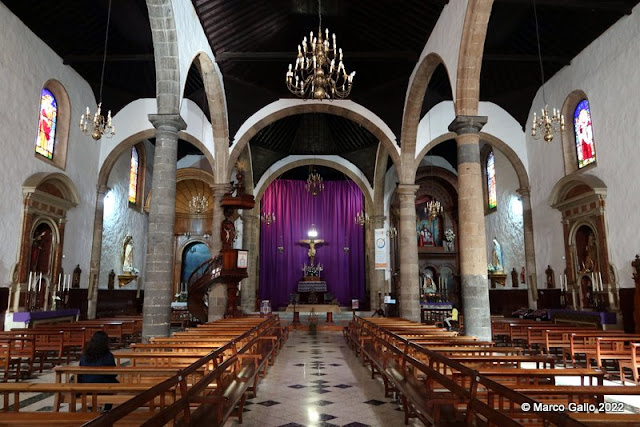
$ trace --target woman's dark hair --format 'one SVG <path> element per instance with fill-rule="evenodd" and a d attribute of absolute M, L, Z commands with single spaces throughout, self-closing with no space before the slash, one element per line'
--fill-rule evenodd
<path fill-rule="evenodd" d="M 103 331 L 96 331 L 92 337 L 86 344 L 83 352 L 86 361 L 91 362 L 99 359 L 106 354 L 110 353 L 109 344 L 109 338 L 107 334 Z"/>

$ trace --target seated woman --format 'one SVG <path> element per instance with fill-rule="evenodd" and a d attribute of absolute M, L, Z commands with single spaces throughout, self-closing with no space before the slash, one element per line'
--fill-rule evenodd
<path fill-rule="evenodd" d="M 84 366 L 102 367 L 103 366 L 116 366 L 114 357 L 109 348 L 109 337 L 104 331 L 97 331 L 87 343 L 82 354 L 79 365 Z M 117 375 L 95 374 L 83 374 L 78 376 L 78 383 L 118 383 Z M 112 405 L 107 403 L 103 409 L 110 410 Z"/>

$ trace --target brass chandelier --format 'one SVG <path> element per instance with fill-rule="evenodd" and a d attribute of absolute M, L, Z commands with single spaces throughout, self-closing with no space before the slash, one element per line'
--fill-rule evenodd
<path fill-rule="evenodd" d="M 442 214 L 443 210 L 442 204 L 438 201 L 437 201 L 433 199 L 426 203 L 425 209 L 425 213 L 430 221 L 436 218 L 440 215 Z"/>
<path fill-rule="evenodd" d="M 310 193 L 314 196 L 317 196 L 320 192 L 324 190 L 324 186 L 323 179 L 320 174 L 316 172 L 314 168 L 311 168 L 310 173 L 307 179 L 305 186 L 306 191 Z"/>
<path fill-rule="evenodd" d="M 106 119 L 101 113 L 102 103 L 102 94 L 105 66 L 106 62 L 109 27 L 112 1 L 109 0 L 107 22 L 105 35 L 103 59 L 100 82 L 98 107 L 96 112 L 92 117 L 88 105 L 86 108 L 86 113 L 82 114 L 79 125 L 80 128 L 83 133 L 89 133 L 94 140 L 98 140 L 105 136 L 109 138 L 115 135 L 115 128 L 112 123 L 111 112 L 109 109 Z"/>
<path fill-rule="evenodd" d="M 193 196 L 188 205 L 190 211 L 195 214 L 201 214 L 206 211 L 209 206 L 209 201 L 207 197 L 201 194 L 198 194 Z"/>
<path fill-rule="evenodd" d="M 533 3 L 537 43 L 539 64 L 541 73 L 543 102 L 545 103 L 545 107 L 541 110 L 541 114 L 540 118 L 537 118 L 535 111 L 533 116 L 531 134 L 534 139 L 538 140 L 542 134 L 546 142 L 548 143 L 552 141 L 555 134 L 565 130 L 564 116 L 554 107 L 550 116 L 545 93 L 545 80 L 541 53 L 539 31 L 536 5 L 534 0 Z"/>
<path fill-rule="evenodd" d="M 294 68 L 290 63 L 286 76 L 286 84 L 291 93 L 301 98 L 321 100 L 326 99 L 343 99 L 348 97 L 351 91 L 355 71 L 348 74 L 343 63 L 343 54 L 342 49 L 337 47 L 336 34 L 332 34 L 332 43 L 329 42 L 329 31 L 326 27 L 323 40 L 322 25 L 321 4 L 319 0 L 318 5 L 319 24 L 317 35 L 310 31 L 308 43 L 306 36 L 302 39 L 302 44 L 298 46 L 298 52 Z"/>

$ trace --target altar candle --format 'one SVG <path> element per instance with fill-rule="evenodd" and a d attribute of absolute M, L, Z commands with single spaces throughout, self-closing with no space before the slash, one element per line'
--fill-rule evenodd
<path fill-rule="evenodd" d="M 43 272 L 40 272 L 40 274 L 38 282 L 38 287 L 37 289 L 39 293 L 41 289 L 42 273 Z"/>
<path fill-rule="evenodd" d="M 238 291 L 241 291 L 241 282 L 239 282 L 238 285 Z"/>
<path fill-rule="evenodd" d="M 601 272 L 598 273 L 598 274 L 600 286 L 600 291 L 603 291 L 603 285 L 602 281 Z"/>
<path fill-rule="evenodd" d="M 32 278 L 33 272 L 30 272 L 29 274 L 28 291 L 29 293 L 31 290 Z"/>
<path fill-rule="evenodd" d="M 568 286 L 566 273 L 564 276 L 565 290 L 568 290 Z"/>
<path fill-rule="evenodd" d="M 58 290 L 59 290 L 61 285 L 62 277 L 61 272 L 59 275 L 58 284 L 56 288 Z"/>

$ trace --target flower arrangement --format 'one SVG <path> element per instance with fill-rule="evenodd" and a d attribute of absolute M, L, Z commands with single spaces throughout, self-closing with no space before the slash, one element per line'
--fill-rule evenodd
<path fill-rule="evenodd" d="M 453 242 L 455 238 L 455 234 L 451 228 L 450 228 L 446 230 L 444 234 L 445 234 L 445 240 L 449 242 Z"/>

